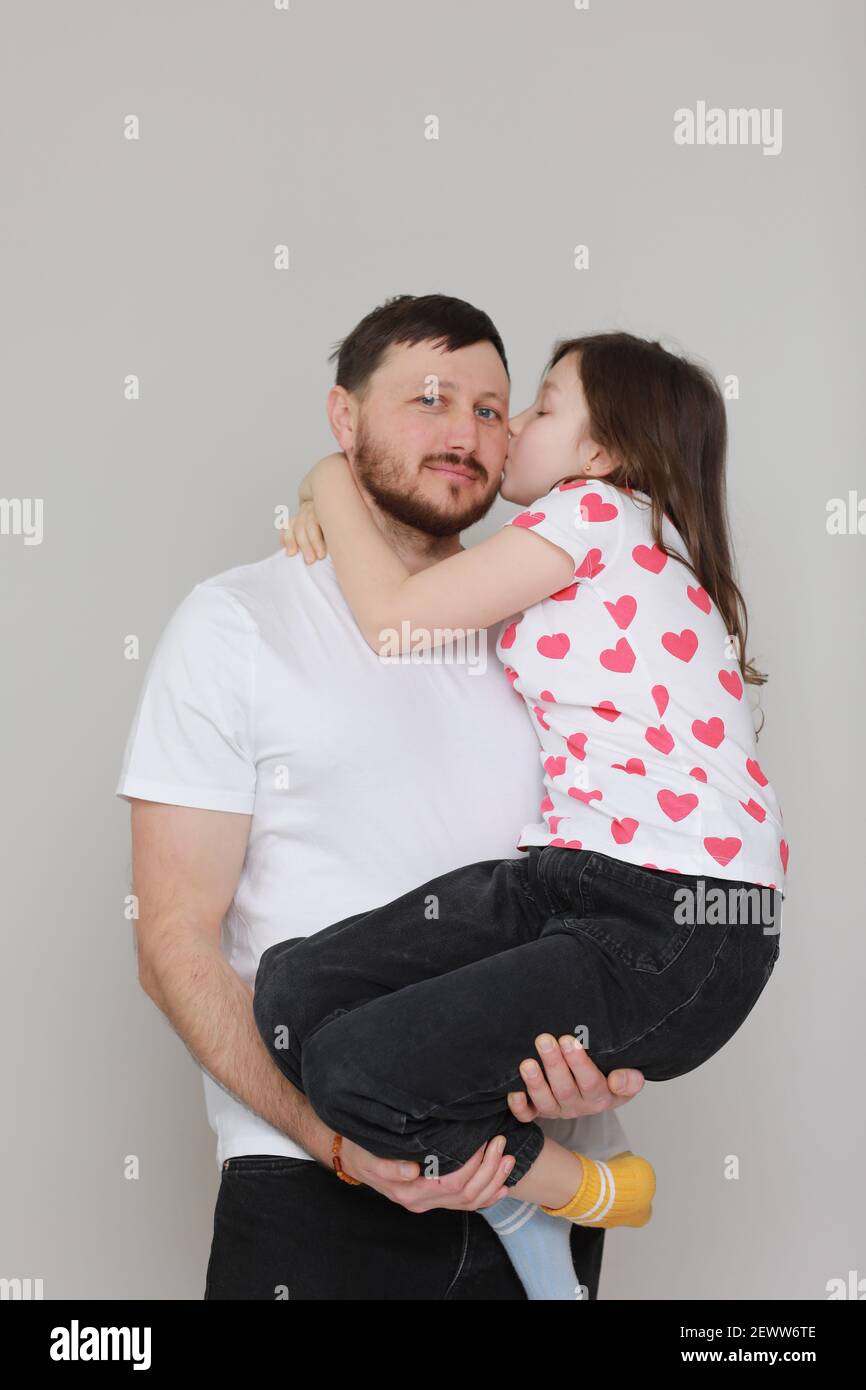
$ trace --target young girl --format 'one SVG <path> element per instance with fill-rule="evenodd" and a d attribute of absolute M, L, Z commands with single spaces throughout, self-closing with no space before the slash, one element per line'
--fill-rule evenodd
<path fill-rule="evenodd" d="M 701 1065 L 733 1036 L 761 994 L 779 954 L 777 910 L 788 859 L 778 801 L 756 756 L 756 738 L 745 686 L 765 680 L 745 658 L 747 617 L 733 571 L 725 504 L 726 413 L 717 385 L 705 370 L 646 341 L 615 332 L 558 343 L 534 405 L 513 420 L 501 496 L 524 507 L 490 539 L 411 575 L 374 523 L 344 454 L 321 460 L 302 485 L 303 512 L 287 548 L 326 539 L 341 589 L 367 642 L 376 652 L 426 652 L 502 622 L 495 650 L 537 733 L 545 790 L 537 819 L 519 829 L 518 858 L 467 865 L 382 907 L 264 951 L 255 983 L 254 1017 L 274 1060 L 331 1128 L 382 1157 L 416 1159 L 432 1177 L 458 1169 L 484 1143 L 501 1134 L 514 1162 L 505 1184 L 512 1194 L 481 1211 L 499 1233 L 530 1298 L 574 1298 L 567 1224 L 641 1226 L 649 1219 L 656 1180 L 649 1162 L 628 1151 L 602 1164 L 563 1148 L 509 1112 L 506 1095 L 521 1086 L 519 1066 L 540 1030 L 577 1034 L 601 1071 L 638 1067 L 650 1081 L 677 1077 Z"/>

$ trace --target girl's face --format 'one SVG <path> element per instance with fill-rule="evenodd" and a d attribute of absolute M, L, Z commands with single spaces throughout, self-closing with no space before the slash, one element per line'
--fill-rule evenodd
<path fill-rule="evenodd" d="M 576 354 L 570 354 L 560 360 L 546 376 L 532 405 L 509 421 L 510 438 L 500 494 L 504 499 L 523 506 L 542 496 L 560 479 L 573 473 L 590 478 L 603 476 L 615 466 L 607 452 L 591 438 L 589 431 L 589 414 L 577 366 Z"/>

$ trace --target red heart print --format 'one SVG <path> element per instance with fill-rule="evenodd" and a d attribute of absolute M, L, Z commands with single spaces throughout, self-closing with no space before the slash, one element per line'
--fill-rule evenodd
<path fill-rule="evenodd" d="M 562 662 L 563 657 L 569 651 L 571 644 L 565 632 L 547 632 L 543 637 L 539 637 L 535 648 L 543 656 L 549 656 L 553 662 Z"/>
<path fill-rule="evenodd" d="M 710 747 L 717 748 L 724 739 L 724 724 L 721 718 L 713 717 L 708 721 L 694 720 L 692 724 L 692 731 L 697 739 Z"/>
<path fill-rule="evenodd" d="M 566 742 L 569 753 L 576 758 L 582 760 L 585 758 L 585 745 L 588 736 L 584 733 L 578 732 L 568 736 Z"/>
<path fill-rule="evenodd" d="M 506 676 L 513 686 L 519 677 L 518 672 L 512 668 L 505 666 L 504 671 Z"/>
<path fill-rule="evenodd" d="M 554 810 L 554 804 L 549 796 L 550 795 L 545 795 L 540 804 L 540 810 L 542 814 L 549 812 Z"/>
<path fill-rule="evenodd" d="M 635 661 L 635 655 L 626 638 L 620 638 L 614 649 L 604 649 L 599 656 L 600 663 L 607 669 L 614 672 L 627 673 L 633 669 Z"/>
<path fill-rule="evenodd" d="M 621 820 L 617 819 L 613 819 L 611 823 L 611 831 L 613 838 L 617 844 L 623 844 L 630 843 L 639 825 L 638 821 L 632 818 L 625 818 Z"/>
<path fill-rule="evenodd" d="M 697 587 L 687 586 L 687 594 L 692 603 L 705 613 L 709 614 L 711 606 L 711 601 L 709 595 L 703 587 Z"/>
<path fill-rule="evenodd" d="M 506 629 L 500 640 L 500 645 L 502 649 L 508 649 L 512 647 L 516 638 L 517 622 L 512 622 Z"/>
<path fill-rule="evenodd" d="M 789 847 L 786 841 L 782 839 L 779 846 L 780 860 L 782 864 L 783 870 L 787 873 L 789 858 Z"/>
<path fill-rule="evenodd" d="M 557 833 L 559 823 L 563 817 L 559 815 L 555 816 L 550 816 L 548 819 L 548 824 L 550 833 L 555 834 Z"/>
<path fill-rule="evenodd" d="M 663 716 L 669 702 L 669 694 L 666 688 L 662 685 L 654 685 L 651 692 L 660 718 Z"/>
<path fill-rule="evenodd" d="M 755 760 L 749 758 L 746 762 L 746 768 L 752 778 L 761 786 L 767 786 L 768 780 L 761 770 L 759 763 Z"/>
<path fill-rule="evenodd" d="M 567 842 L 560 837 L 549 842 L 551 847 L 565 847 L 575 849 L 582 849 L 582 843 L 578 840 L 571 840 Z"/>
<path fill-rule="evenodd" d="M 620 717 L 621 713 L 610 700 L 604 700 L 597 705 L 592 707 L 594 713 L 609 722 L 613 722 Z"/>
<path fill-rule="evenodd" d="M 698 647 L 697 635 L 691 629 L 685 629 L 681 633 L 667 632 L 662 635 L 661 641 L 662 645 L 670 654 L 687 663 L 691 660 Z"/>
<path fill-rule="evenodd" d="M 586 791 L 580 788 L 572 787 L 568 789 L 568 795 L 587 804 L 595 799 L 603 799 L 601 791 L 597 790 Z"/>
<path fill-rule="evenodd" d="M 523 527 L 531 527 L 536 525 L 545 519 L 546 514 L 543 512 L 535 512 L 526 511 L 513 518 L 511 522 L 512 525 Z"/>
<path fill-rule="evenodd" d="M 558 486 L 558 491 L 563 491 L 573 489 L 579 487 L 584 487 L 589 486 L 589 479 L 574 479 L 563 483 Z"/>
<path fill-rule="evenodd" d="M 545 761 L 543 765 L 546 773 L 553 778 L 560 776 L 565 770 L 567 759 L 563 756 L 555 756 L 551 755 Z"/>
<path fill-rule="evenodd" d="M 556 703 L 555 697 L 553 695 L 549 690 L 545 690 L 540 693 L 539 698 L 552 703 Z"/>
<path fill-rule="evenodd" d="M 610 521 L 618 515 L 618 509 L 615 505 L 603 501 L 599 494 L 593 493 L 587 493 L 580 501 L 580 511 L 583 518 L 588 522 L 592 523 Z"/>
<path fill-rule="evenodd" d="M 563 633 L 546 634 L 539 638 L 536 644 L 538 652 L 544 657 L 558 660 L 563 659 L 570 649 L 570 642 L 567 634 Z"/>
<path fill-rule="evenodd" d="M 646 729 L 645 734 L 646 741 L 659 751 L 665 754 L 669 754 L 674 746 L 674 739 L 663 724 L 657 728 L 652 726 Z"/>
<path fill-rule="evenodd" d="M 735 837 L 720 838 L 714 837 L 706 837 L 703 842 L 708 853 L 722 866 L 726 866 L 739 852 L 742 846 L 742 841 Z"/>
<path fill-rule="evenodd" d="M 602 562 L 602 551 L 597 548 L 592 548 L 587 553 L 581 564 L 575 571 L 575 577 L 589 579 L 594 578 L 604 570 L 605 566 Z"/>
<path fill-rule="evenodd" d="M 547 731 L 550 731 L 550 726 L 545 717 L 545 713 L 539 706 L 535 705 L 533 711 L 539 724 Z"/>
<path fill-rule="evenodd" d="M 707 784 L 707 774 L 705 770 L 697 766 L 690 770 L 690 774 L 693 778 Z"/>
<path fill-rule="evenodd" d="M 672 820 L 677 822 L 688 816 L 698 806 L 698 797 L 690 793 L 679 795 L 668 789 L 664 789 L 657 794 L 657 800 L 663 812 Z"/>
<path fill-rule="evenodd" d="M 550 595 L 550 598 L 557 601 L 570 601 L 575 598 L 579 587 L 576 582 Z"/>
<path fill-rule="evenodd" d="M 664 569 L 668 558 L 667 554 L 655 543 L 651 548 L 641 544 L 635 547 L 632 552 L 632 557 L 639 566 L 653 573 L 658 574 Z"/>
<path fill-rule="evenodd" d="M 731 671 L 725 669 L 718 671 L 718 677 L 725 690 L 737 700 L 741 699 L 743 692 L 743 685 L 739 673 L 735 671 Z"/>
<path fill-rule="evenodd" d="M 759 823 L 764 821 L 766 817 L 766 810 L 751 798 L 746 802 L 740 801 L 741 806 Z"/>
<path fill-rule="evenodd" d="M 636 757 L 628 758 L 627 764 L 611 764 L 613 768 L 626 771 L 627 773 L 646 776 L 646 769 L 642 760 Z"/>
<path fill-rule="evenodd" d="M 635 616 L 637 605 L 636 600 L 630 595 L 624 595 L 615 602 L 605 601 L 604 605 L 621 631 L 627 629 Z"/>

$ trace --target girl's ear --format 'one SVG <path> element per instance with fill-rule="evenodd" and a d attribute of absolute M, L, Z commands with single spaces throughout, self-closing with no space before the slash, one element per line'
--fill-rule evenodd
<path fill-rule="evenodd" d="M 603 477 L 616 470 L 618 466 L 616 458 L 604 447 L 593 442 L 590 447 L 586 458 L 587 470 L 586 476 Z"/>

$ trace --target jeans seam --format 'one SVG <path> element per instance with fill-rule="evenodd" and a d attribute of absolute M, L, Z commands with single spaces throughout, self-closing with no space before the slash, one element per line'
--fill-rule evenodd
<path fill-rule="evenodd" d="M 554 910 L 546 890 L 546 886 L 536 869 L 535 880 L 540 887 L 543 903 L 539 904 L 538 898 L 533 892 L 528 882 L 521 876 L 520 869 L 524 867 L 519 861 L 509 860 L 505 862 L 511 866 L 514 877 L 521 892 L 537 913 L 540 907 L 547 909 L 550 914 L 554 915 Z M 528 862 L 525 867 L 528 875 L 529 867 Z"/>
<path fill-rule="evenodd" d="M 470 1230 L 468 1213 L 463 1212 L 463 1242 L 457 1268 L 455 1273 L 443 1296 L 443 1300 L 447 1299 L 459 1280 L 466 1262 L 469 1246 Z"/>
<path fill-rule="evenodd" d="M 620 1042 L 614 1047 L 593 1051 L 593 1057 L 601 1057 L 611 1054 L 615 1054 L 623 1049 L 648 1038 L 665 1024 L 676 1013 L 692 1004 L 708 982 L 716 969 L 719 957 L 730 936 L 731 926 L 730 923 L 723 939 L 719 944 L 714 955 L 711 967 L 689 998 L 676 1005 L 654 1024 L 642 1033 Z"/>

